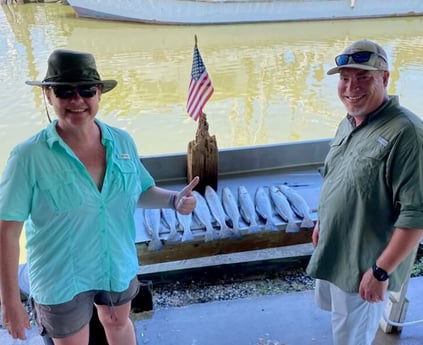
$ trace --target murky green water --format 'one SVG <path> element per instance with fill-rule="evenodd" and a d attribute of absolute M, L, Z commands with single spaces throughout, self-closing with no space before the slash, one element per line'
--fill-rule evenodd
<path fill-rule="evenodd" d="M 205 108 L 208 118 L 210 133 L 216 135 L 219 148 L 225 148 L 331 137 L 345 110 L 336 95 L 337 76 L 326 76 L 325 71 L 332 66 L 334 56 L 353 40 L 367 38 L 375 40 L 387 49 L 393 71 L 389 88 L 390 93 L 398 94 L 402 103 L 422 115 L 423 47 L 423 17 L 408 18 L 292 23 L 207 26 L 161 26 L 133 23 L 111 22 L 77 18 L 70 7 L 59 4 L 30 4 L 26 5 L 0 7 L 0 171 L 4 165 L 11 147 L 46 126 L 47 122 L 40 88 L 25 85 L 24 80 L 40 80 L 44 77 L 48 55 L 57 47 L 90 51 L 97 57 L 97 64 L 103 78 L 119 80 L 118 88 L 103 96 L 99 117 L 111 124 L 127 129 L 134 137 L 141 155 L 181 152 L 186 152 L 188 142 L 194 140 L 197 124 L 184 112 L 192 60 L 194 35 L 198 35 L 199 47 L 215 88 L 215 93 Z"/>
<path fill-rule="evenodd" d="M 336 94 L 337 76 L 326 76 L 325 71 L 332 65 L 334 56 L 353 40 L 365 37 L 376 40 L 386 47 L 394 69 L 389 91 L 400 95 L 402 103 L 419 113 L 422 103 L 421 83 L 423 75 L 423 18 L 410 18 L 322 22 L 208 26 L 160 26 L 131 23 L 111 22 L 77 18 L 70 7 L 57 4 L 30 4 L 18 6 L 2 6 L 0 12 L 0 133 L 2 140 L 0 151 L 0 166 L 2 166 L 12 146 L 46 125 L 44 105 L 39 88 L 26 86 L 24 80 L 41 80 L 45 74 L 47 57 L 54 48 L 63 47 L 90 51 L 96 56 L 98 66 L 103 78 L 116 78 L 119 83 L 118 88 L 103 96 L 99 117 L 111 124 L 127 129 L 135 137 L 141 155 L 178 152 L 185 152 L 189 141 L 194 140 L 197 124 L 186 115 L 185 108 L 195 33 L 198 37 L 200 50 L 214 84 L 215 92 L 206 107 L 211 133 L 216 135 L 219 147 L 223 148 L 330 137 L 344 112 Z"/>

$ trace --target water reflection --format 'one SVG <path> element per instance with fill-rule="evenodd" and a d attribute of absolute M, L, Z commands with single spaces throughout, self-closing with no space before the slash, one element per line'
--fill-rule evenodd
<path fill-rule="evenodd" d="M 57 4 L 35 4 L 20 6 L 3 6 L 0 12 L 0 63 L 1 120 L 0 133 L 8 144 L 0 149 L 1 166 L 11 146 L 46 125 L 44 105 L 39 88 L 32 88 L 23 84 L 26 79 L 41 80 L 45 74 L 47 57 L 54 48 L 62 47 L 91 51 L 96 57 L 98 66 L 103 78 L 118 79 L 118 88 L 103 97 L 100 117 L 109 123 L 129 130 L 135 137 L 141 154 L 184 152 L 189 141 L 194 138 L 197 124 L 186 115 L 185 107 L 195 33 L 198 37 L 200 49 L 215 86 L 215 93 L 206 107 L 211 133 L 215 134 L 220 148 L 243 146 L 319 138 L 331 136 L 344 111 L 336 95 L 336 77 L 325 76 L 325 72 L 333 63 L 333 56 L 352 40 L 368 37 L 377 41 L 387 48 L 393 70 L 389 92 L 400 95 L 402 103 L 416 112 L 420 111 L 419 88 L 423 72 L 423 21 L 422 17 L 389 19 L 320 22 L 206 26 L 160 26 L 131 23 L 109 22 L 76 18 L 71 8 Z"/>

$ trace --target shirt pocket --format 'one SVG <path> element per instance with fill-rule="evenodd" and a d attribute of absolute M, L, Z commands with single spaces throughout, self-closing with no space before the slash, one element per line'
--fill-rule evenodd
<path fill-rule="evenodd" d="M 384 166 L 384 160 L 389 151 L 389 147 L 381 145 L 372 145 L 368 144 L 359 148 L 354 152 L 354 156 L 350 161 L 347 169 L 349 177 L 348 180 L 352 182 L 355 188 L 362 192 L 362 194 L 367 195 L 374 189 Z"/>
<path fill-rule="evenodd" d="M 46 201 L 51 207 L 51 208 L 57 212 L 68 212 L 82 206 L 83 202 L 83 194 L 73 171 L 64 171 L 60 172 L 56 172 L 53 174 L 47 175 L 39 179 L 37 182 L 40 193 L 40 196 L 44 197 Z"/>
<path fill-rule="evenodd" d="M 137 168 L 134 162 L 130 160 L 121 160 L 117 162 L 116 161 L 114 171 L 114 176 L 115 184 L 117 184 L 118 189 L 126 193 L 124 194 L 133 195 L 135 194 L 138 195 L 141 193 L 141 183 Z"/>
<path fill-rule="evenodd" d="M 324 178 L 326 176 L 328 172 L 335 168 L 336 165 L 339 164 L 339 160 L 342 160 L 342 158 L 344 150 L 342 143 L 343 144 L 345 137 L 342 137 L 338 138 L 334 138 L 334 139 L 330 144 L 330 149 L 325 159 L 324 165 L 322 169 L 321 170 L 321 174 Z"/>

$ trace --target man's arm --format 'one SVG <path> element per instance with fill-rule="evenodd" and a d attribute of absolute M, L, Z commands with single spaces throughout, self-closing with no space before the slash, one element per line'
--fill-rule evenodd
<path fill-rule="evenodd" d="M 410 254 L 412 250 L 416 247 L 423 236 L 423 229 L 412 229 L 396 228 L 390 241 L 388 245 L 376 261 L 376 265 L 384 270 L 389 273 L 393 272 L 400 263 Z"/>
<path fill-rule="evenodd" d="M 393 272 L 397 267 L 414 249 L 416 247 L 423 236 L 423 229 L 414 229 L 396 228 L 391 239 L 385 249 L 376 261 L 376 265 L 384 270 L 389 274 Z M 388 284 L 388 280 L 384 281 L 379 281 L 374 277 L 372 268 L 368 268 L 370 269 L 364 274 L 360 284 L 359 292 L 362 298 L 370 302 L 378 302 L 384 299 L 384 297 Z"/>

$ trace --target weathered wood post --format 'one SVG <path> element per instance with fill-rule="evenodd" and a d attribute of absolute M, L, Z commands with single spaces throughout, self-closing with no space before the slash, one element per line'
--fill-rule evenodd
<path fill-rule="evenodd" d="M 203 112 L 199 119 L 199 122 L 195 140 L 188 143 L 187 168 L 188 181 L 190 181 L 196 176 L 200 176 L 200 181 L 195 189 L 200 193 L 204 195 L 205 187 L 209 185 L 216 190 L 218 185 L 218 149 L 215 135 L 210 136 L 208 129 L 209 129 L 206 114 Z"/>

